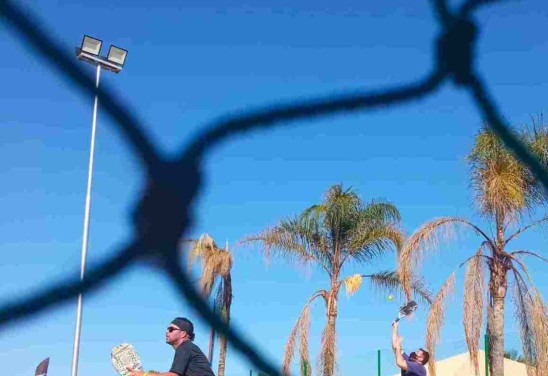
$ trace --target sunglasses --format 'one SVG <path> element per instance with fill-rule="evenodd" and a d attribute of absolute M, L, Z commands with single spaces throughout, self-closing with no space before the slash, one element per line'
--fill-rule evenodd
<path fill-rule="evenodd" d="M 171 327 L 167 327 L 167 329 L 166 330 L 170 333 L 174 331 L 178 331 L 182 330 L 177 328 Z"/>

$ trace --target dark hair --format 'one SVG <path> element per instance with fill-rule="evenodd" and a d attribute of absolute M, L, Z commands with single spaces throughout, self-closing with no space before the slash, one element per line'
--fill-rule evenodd
<path fill-rule="evenodd" d="M 424 365 L 428 363 L 430 356 L 428 351 L 427 351 L 422 348 L 418 349 L 423 352 L 423 359 L 421 363 Z"/>

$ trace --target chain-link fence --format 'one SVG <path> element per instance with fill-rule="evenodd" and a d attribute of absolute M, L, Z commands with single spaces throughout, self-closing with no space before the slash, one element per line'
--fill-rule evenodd
<path fill-rule="evenodd" d="M 479 28 L 473 17 L 475 11 L 481 7 L 494 4 L 495 0 L 469 0 L 457 9 L 450 9 L 445 0 L 430 0 L 440 27 L 440 34 L 433 42 L 437 51 L 430 73 L 419 81 L 369 92 L 354 92 L 336 96 L 318 97 L 284 103 L 241 112 L 236 115 L 217 118 L 174 159 L 165 159 L 145 134 L 145 127 L 134 114 L 124 108 L 112 93 L 104 88 L 96 89 L 94 80 L 87 76 L 57 42 L 48 36 L 31 14 L 12 1 L 0 0 L 1 21 L 10 26 L 15 36 L 27 44 L 65 80 L 90 96 L 98 95 L 103 107 L 131 146 L 147 173 L 147 184 L 145 192 L 133 214 L 134 239 L 115 256 L 90 271 L 84 281 L 68 280 L 34 293 L 23 299 L 6 303 L 0 307 L 0 325 L 8 325 L 41 313 L 80 294 L 98 288 L 137 260 L 151 260 L 156 267 L 170 278 L 182 296 L 219 332 L 258 369 L 271 376 L 280 375 L 280 367 L 269 362 L 233 328 L 226 325 L 201 298 L 183 271 L 177 247 L 181 236 L 189 230 L 193 220 L 191 205 L 201 188 L 203 160 L 213 147 L 237 135 L 261 128 L 270 128 L 289 124 L 298 120 L 353 113 L 396 105 L 417 100 L 433 93 L 448 81 L 467 91 L 474 100 L 480 114 L 511 150 L 530 167 L 543 186 L 548 190 L 548 173 L 521 143 L 511 134 L 475 65 L 475 49 Z M 386 350 L 381 350 L 381 368 L 386 367 L 386 375 L 390 374 L 388 360 L 390 356 Z M 377 369 L 376 361 L 378 353 L 371 352 L 372 369 Z"/>

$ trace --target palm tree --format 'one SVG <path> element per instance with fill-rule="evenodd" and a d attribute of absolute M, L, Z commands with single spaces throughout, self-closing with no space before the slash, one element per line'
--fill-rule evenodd
<path fill-rule="evenodd" d="M 517 318 L 520 324 L 524 356 L 538 367 L 538 374 L 548 375 L 548 329 L 547 310 L 540 293 L 534 285 L 521 256 L 531 256 L 546 261 L 543 257 L 529 250 L 509 250 L 511 242 L 523 232 L 548 221 L 548 216 L 524 225 L 525 214 L 534 214 L 535 206 L 544 205 L 547 197 L 530 170 L 510 153 L 491 130 L 483 128 L 476 137 L 473 149 L 467 158 L 471 169 L 471 179 L 479 212 L 488 222 L 489 226 L 484 230 L 470 221 L 460 217 L 446 217 L 435 219 L 424 224 L 409 238 L 400 255 L 399 269 L 400 277 L 405 288 L 412 275 L 427 250 L 437 249 L 440 241 L 449 237 L 456 226 L 471 229 L 481 239 L 476 251 L 458 267 L 467 266 L 464 283 L 464 332 L 471 357 L 478 371 L 478 350 L 483 317 L 483 309 L 487 304 L 487 332 L 489 337 L 490 351 L 489 362 L 492 376 L 503 376 L 504 368 L 504 309 L 510 275 L 512 278 Z M 431 307 L 428 320 L 427 343 L 432 354 L 439 337 L 444 318 L 444 305 L 453 288 L 455 273 L 452 273 L 440 290 Z M 538 127 L 533 121 L 533 127 L 515 135 L 539 158 L 544 167 L 548 165 L 548 129 Z M 489 280 L 487 285 L 485 279 L 486 267 Z M 435 362 L 430 362 L 432 369 Z"/>
<path fill-rule="evenodd" d="M 228 324 L 230 320 L 230 312 L 232 300 L 232 280 L 231 276 L 232 260 L 232 255 L 228 249 L 228 245 L 223 249 L 219 248 L 211 236 L 204 234 L 197 240 L 191 241 L 192 245 L 191 249 L 188 255 L 188 265 L 190 266 L 198 259 L 202 259 L 202 272 L 199 285 L 202 293 L 205 297 L 210 297 L 215 284 L 218 280 L 217 292 L 216 290 L 214 305 L 216 309 L 220 314 L 224 321 Z M 225 335 L 220 335 L 220 348 L 218 368 L 217 376 L 224 376 L 227 350 L 227 341 Z M 212 335 L 210 339 L 210 347 L 214 338 L 214 333 L 212 328 Z M 211 362 L 212 354 L 209 354 Z"/>
<path fill-rule="evenodd" d="M 286 345 L 283 367 L 283 373 L 289 374 L 290 364 L 292 360 L 296 341 L 300 339 L 300 359 L 301 373 L 306 366 L 309 370 L 308 338 L 310 307 L 311 303 L 320 297 L 326 305 L 326 324 L 322 337 L 320 359 L 318 369 L 323 376 L 333 376 L 336 360 L 336 320 L 338 312 L 338 294 L 344 284 L 348 294 L 356 293 L 365 277 L 374 285 L 394 293 L 400 285 L 396 271 L 370 274 L 356 274 L 341 279 L 342 267 L 348 262 L 367 264 L 372 263 L 374 259 L 392 250 L 399 250 L 405 237 L 398 227 L 400 216 L 396 207 L 387 202 L 373 202 L 366 205 L 352 189 L 343 190 L 342 185 L 334 185 L 327 190 L 324 201 L 305 210 L 301 215 L 294 218 L 280 221 L 276 226 L 263 230 L 260 234 L 248 236 L 243 242 L 261 243 L 267 256 L 274 252 L 280 256 L 302 264 L 314 264 L 327 273 L 331 282 L 327 288 L 316 291 L 306 303 L 290 335 Z M 428 301 L 428 293 L 419 281 L 413 283 L 413 288 Z"/>

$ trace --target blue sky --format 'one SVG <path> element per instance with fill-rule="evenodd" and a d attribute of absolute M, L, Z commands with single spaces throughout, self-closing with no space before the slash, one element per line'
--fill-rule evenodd
<path fill-rule="evenodd" d="M 228 2 L 194 1 L 117 1 L 26 1 L 26 5 L 70 53 L 85 33 L 103 39 L 105 48 L 111 43 L 130 50 L 125 70 L 119 75 L 104 73 L 100 84 L 110 87 L 147 125 L 147 131 L 167 155 L 177 152 L 207 123 L 223 114 L 283 100 L 361 89 L 374 89 L 414 81 L 427 73 L 432 65 L 432 42 L 439 30 L 427 1 L 327 1 Z M 486 226 L 472 209 L 473 198 L 465 158 L 483 121 L 468 96 L 447 83 L 439 92 L 418 102 L 381 110 L 295 123 L 291 127 L 255 132 L 218 147 L 207 157 L 205 187 L 196 207 L 196 224 L 189 236 L 209 232 L 220 244 L 233 243 L 317 202 L 329 186 L 339 182 L 356 189 L 365 200 L 388 199 L 400 209 L 405 230 L 410 234 L 425 221 L 439 216 L 460 215 Z M 0 48 L 2 52 L 0 96 L 0 250 L 3 260 L 0 266 L 0 294 L 2 303 L 77 274 L 79 267 L 92 104 L 31 51 L 5 25 L 0 23 Z M 164 343 L 164 328 L 174 316 L 187 316 L 196 322 L 197 344 L 207 350 L 208 329 L 162 276 L 139 264 L 95 294 L 85 298 L 79 375 L 115 375 L 110 363 L 110 348 L 124 341 L 134 343 L 147 369 L 168 370 L 173 350 Z M 535 29 L 547 21 L 548 9 L 542 1 L 508 2 L 481 11 L 477 17 L 483 27 L 478 46 L 478 66 L 508 121 L 516 126 L 529 122 L 531 115 L 548 112 L 547 39 Z M 326 286 L 327 278 L 318 270 L 302 270 L 275 259 L 268 266 L 257 249 L 235 248 L 233 322 L 273 361 L 281 361 L 285 341 L 305 301 L 315 290 Z M 144 181 L 137 162 L 107 117 L 99 110 L 88 266 L 110 257 L 131 235 L 129 215 Z M 338 323 L 339 366 L 342 375 L 375 374 L 376 349 L 382 349 L 384 374 L 394 373 L 389 350 L 390 321 L 399 304 L 366 287 L 349 300 L 342 294 Z M 70 373 L 76 301 L 0 330 L 0 363 L 8 374 L 31 374 L 41 359 L 51 356 L 50 375 Z M 470 234 L 428 260 L 422 271 L 434 290 L 476 248 L 478 239 Z M 440 357 L 464 350 L 462 327 L 462 272 L 457 277 L 458 285 L 441 339 Z M 426 311 L 421 308 L 413 322 L 401 325 L 406 348 L 423 346 Z M 520 237 L 513 246 L 547 253 L 546 232 L 535 231 Z M 310 355 L 316 360 L 325 315 L 320 303 L 313 312 Z M 251 366 L 230 348 L 226 376 L 247 375 Z M 375 265 L 349 266 L 346 275 L 394 268 L 394 255 L 388 255 Z M 546 297 L 547 279 L 545 266 L 528 259 L 535 281 Z M 506 327 L 508 347 L 517 348 L 517 332 L 509 300 Z"/>

